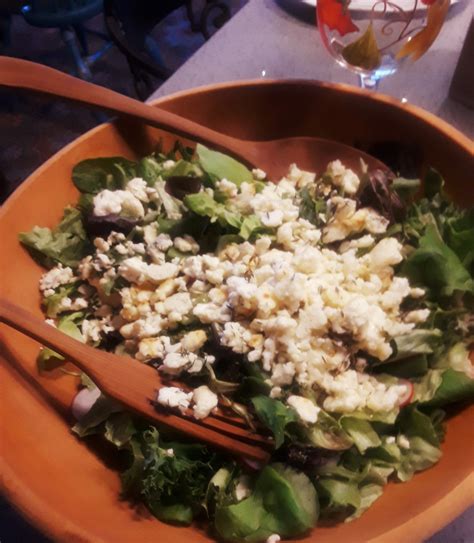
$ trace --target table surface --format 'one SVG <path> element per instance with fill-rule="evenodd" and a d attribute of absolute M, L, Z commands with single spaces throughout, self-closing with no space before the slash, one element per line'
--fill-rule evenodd
<path fill-rule="evenodd" d="M 314 8 L 302 0 L 251 0 L 216 34 L 205 44 L 149 98 L 158 98 L 184 89 L 226 81 L 264 78 L 307 79 L 356 84 L 356 76 L 336 63 L 325 50 L 314 24 Z M 466 34 L 474 12 L 474 1 L 462 0 L 450 8 L 447 19 L 437 39 L 429 51 L 417 62 L 382 81 L 378 90 L 384 93 L 420 106 L 442 118 L 470 137 L 474 138 L 474 111 L 450 99 L 448 95 L 449 87 Z M 474 508 L 471 508 L 443 530 L 429 539 L 427 543 L 472 543 L 474 539 Z"/>
<path fill-rule="evenodd" d="M 155 98 L 185 89 L 224 81 L 265 78 L 308 79 L 356 84 L 356 76 L 336 63 L 324 48 L 314 23 L 314 8 L 301 0 L 251 0 L 216 34 L 205 44 L 150 97 Z M 474 138 L 474 111 L 448 98 L 449 87 L 466 34 L 474 12 L 474 2 L 470 0 L 461 0 L 450 8 L 445 24 L 432 47 L 418 62 L 405 66 L 397 73 L 381 81 L 379 91 L 407 101 L 422 107 L 444 119 L 470 137 Z"/>

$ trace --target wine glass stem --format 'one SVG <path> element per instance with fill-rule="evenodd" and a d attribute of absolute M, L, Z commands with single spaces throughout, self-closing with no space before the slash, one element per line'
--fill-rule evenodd
<path fill-rule="evenodd" d="M 358 74 L 360 87 L 366 89 L 376 91 L 378 88 L 379 80 L 380 79 L 369 76 L 361 74 Z"/>

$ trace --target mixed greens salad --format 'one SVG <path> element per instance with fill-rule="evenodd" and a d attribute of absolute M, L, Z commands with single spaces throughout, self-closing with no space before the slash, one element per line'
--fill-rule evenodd
<path fill-rule="evenodd" d="M 216 537 L 228 541 L 269 541 L 301 535 L 316 525 L 319 518 L 335 522 L 357 519 L 382 493 L 387 481 L 405 481 L 440 460 L 446 405 L 474 399 L 474 371 L 468 355 L 474 338 L 474 210 L 462 210 L 448 200 L 440 175 L 431 169 L 423 180 L 398 178 L 378 170 L 357 175 L 337 160 L 316 175 L 291 165 L 285 178 L 271 184 L 262 170 L 250 170 L 233 159 L 198 145 L 195 152 L 178 144 L 168 155 L 159 151 L 136 162 L 118 157 L 84 160 L 73 168 L 72 181 L 81 194 L 77 205 L 66 209 L 60 223 L 53 229 L 37 227 L 19 238 L 35 259 L 49 269 L 39 281 L 47 323 L 85 343 L 150 364 L 176 384 L 162 388 L 156 398 L 157 407 L 200 418 L 208 417 L 218 403 L 273 437 L 274 452 L 267 466 L 250 466 L 129 414 L 107 397 L 83 374 L 74 412 L 78 420 L 72 430 L 81 438 L 97 434 L 119 450 L 124 497 L 144 505 L 161 521 L 184 525 L 203 517 Z M 38 356 L 39 371 L 62 369 L 63 357 L 45 347 Z"/>

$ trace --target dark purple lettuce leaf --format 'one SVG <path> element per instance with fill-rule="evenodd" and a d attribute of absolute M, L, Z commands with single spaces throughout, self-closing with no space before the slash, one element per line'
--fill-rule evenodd
<path fill-rule="evenodd" d="M 340 453 L 339 452 L 311 446 L 295 444 L 294 443 L 283 446 L 277 453 L 277 459 L 298 469 L 309 472 L 314 470 L 324 465 L 329 461 L 338 457 Z"/>
<path fill-rule="evenodd" d="M 182 201 L 186 195 L 191 194 L 197 193 L 200 191 L 202 184 L 201 178 L 188 176 L 170 176 L 166 181 L 166 191 L 172 196 Z"/>
<path fill-rule="evenodd" d="M 138 224 L 138 220 L 121 216 L 116 214 L 111 214 L 103 216 L 97 216 L 90 214 L 85 217 L 85 228 L 89 236 L 99 237 L 106 237 L 113 231 L 122 233 L 126 235 L 130 233 L 133 228 Z"/>
<path fill-rule="evenodd" d="M 397 193 L 391 189 L 391 185 L 394 179 L 394 175 L 390 172 L 377 169 L 368 173 L 366 182 L 359 196 L 359 202 L 362 207 L 370 207 L 374 209 L 390 221 L 391 224 L 403 220 L 407 209 Z"/>

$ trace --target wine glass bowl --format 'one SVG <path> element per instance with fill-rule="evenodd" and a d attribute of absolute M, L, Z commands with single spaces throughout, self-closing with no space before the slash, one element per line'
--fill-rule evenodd
<path fill-rule="evenodd" d="M 320 33 L 324 46 L 340 65 L 358 74 L 361 86 L 367 88 L 376 88 L 381 79 L 396 72 L 400 66 L 409 61 L 416 61 L 428 50 L 441 30 L 450 4 L 450 0 L 317 0 L 317 20 Z"/>

